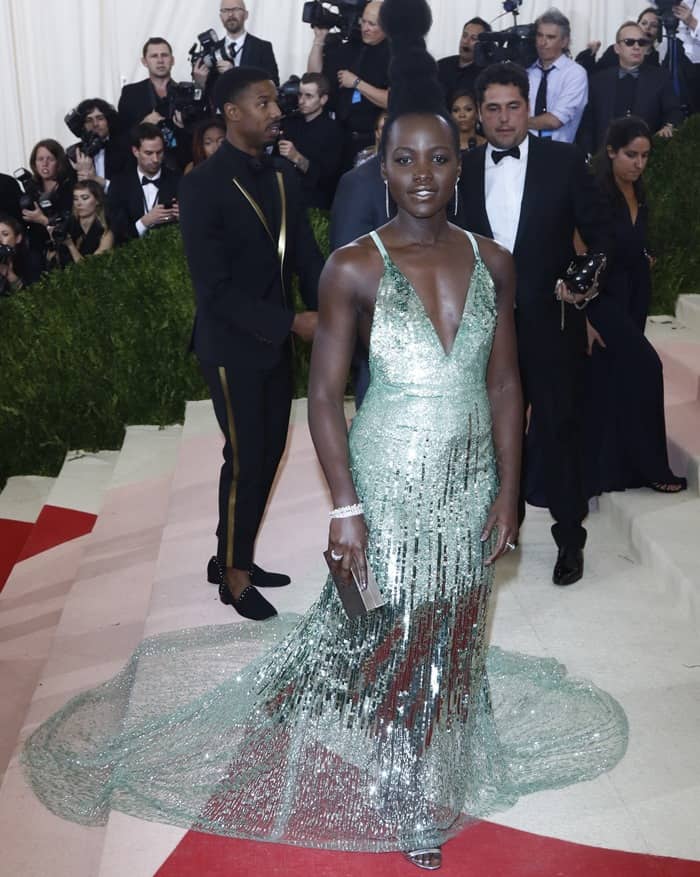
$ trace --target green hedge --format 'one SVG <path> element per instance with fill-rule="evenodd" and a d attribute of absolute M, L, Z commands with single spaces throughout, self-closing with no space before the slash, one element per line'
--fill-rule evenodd
<path fill-rule="evenodd" d="M 51 274 L 24 292 L 0 301 L 0 487 L 11 474 L 56 474 L 68 448 L 94 450 L 120 447 L 126 423 L 168 424 L 182 419 L 185 400 L 205 397 L 206 391 L 193 359 L 185 353 L 193 315 L 193 295 L 178 229 L 164 229 L 116 251 Z M 700 116 L 692 117 L 670 141 L 656 140 L 647 177 L 652 214 L 651 242 L 658 259 L 654 272 L 653 313 L 671 313 L 679 293 L 699 291 L 700 249 L 697 245 L 697 216 L 700 203 Z M 296 342 L 296 395 L 305 395 L 308 375 L 309 346 Z M 323 252 L 328 253 L 328 221 L 325 215 L 314 210 L 311 221 Z"/>

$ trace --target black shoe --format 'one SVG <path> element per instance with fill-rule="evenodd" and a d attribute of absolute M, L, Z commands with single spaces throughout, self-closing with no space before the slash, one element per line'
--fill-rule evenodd
<path fill-rule="evenodd" d="M 247 586 L 238 598 L 234 598 L 225 581 L 219 585 L 219 596 L 222 603 L 230 605 L 243 617 L 252 620 L 261 621 L 277 615 L 276 609 L 251 585 Z"/>
<path fill-rule="evenodd" d="M 563 586 L 570 585 L 580 580 L 583 574 L 584 564 L 582 548 L 576 548 L 560 547 L 558 551 L 558 557 L 554 567 L 552 582 L 556 585 Z"/>
<path fill-rule="evenodd" d="M 249 570 L 250 579 L 252 584 L 256 587 L 282 587 L 290 584 L 291 580 L 289 576 L 279 573 L 267 572 L 253 563 Z M 207 571 L 207 578 L 210 583 L 219 585 L 225 578 L 225 568 L 223 564 L 216 556 L 212 556 L 208 564 Z"/>
<path fill-rule="evenodd" d="M 255 564 L 252 564 L 249 570 L 250 579 L 252 584 L 256 587 L 280 587 L 289 585 L 291 581 L 290 577 L 284 574 L 265 571 Z"/>

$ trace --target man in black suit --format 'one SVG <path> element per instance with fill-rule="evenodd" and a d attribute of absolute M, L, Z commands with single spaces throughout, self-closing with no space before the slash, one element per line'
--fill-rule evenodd
<path fill-rule="evenodd" d="M 466 91 L 473 92 L 476 78 L 483 68 L 479 67 L 475 60 L 475 52 L 480 33 L 491 32 L 491 27 L 483 18 L 475 17 L 465 23 L 460 40 L 458 55 L 444 57 L 438 61 L 438 76 L 444 91 L 446 100 L 449 106 L 452 96 L 458 91 Z"/>
<path fill-rule="evenodd" d="M 133 130 L 131 151 L 136 161 L 136 167 L 127 169 L 112 180 L 107 197 L 107 203 L 110 226 L 118 243 L 141 237 L 151 229 L 178 221 L 179 216 L 177 193 L 180 174 L 163 166 L 164 146 L 162 133 L 158 127 L 149 123 L 142 123 Z"/>
<path fill-rule="evenodd" d="M 617 31 L 614 49 L 619 62 L 616 67 L 605 69 L 593 75 L 590 81 L 589 98 L 578 133 L 577 141 L 586 154 L 595 154 L 603 144 L 607 129 L 612 119 L 632 114 L 643 118 L 649 126 L 651 131 L 663 137 L 671 137 L 675 127 L 681 123 L 683 116 L 679 99 L 674 90 L 669 72 L 664 68 L 644 63 L 645 53 L 649 46 L 649 39 L 640 26 L 633 22 L 626 22 Z"/>
<path fill-rule="evenodd" d="M 278 144 L 279 154 L 291 162 L 298 172 L 306 207 L 314 207 L 326 210 L 330 209 L 338 180 L 342 155 L 342 133 L 336 121 L 326 112 L 329 90 L 329 84 L 323 74 L 307 73 L 300 80 L 298 105 L 300 112 L 284 119 L 282 137 Z"/>
<path fill-rule="evenodd" d="M 205 101 L 212 111 L 216 110 L 214 95 L 217 78 L 234 67 L 247 66 L 265 70 L 277 86 L 279 86 L 279 74 L 272 44 L 247 32 L 244 27 L 249 15 L 245 0 L 220 0 L 220 18 L 226 32 L 225 36 L 224 57 L 217 62 L 216 67 L 210 70 L 202 61 L 195 64 L 192 73 L 194 79 L 205 93 Z"/>
<path fill-rule="evenodd" d="M 591 251 L 605 251 L 608 223 L 592 178 L 587 172 L 583 156 L 575 145 L 528 136 L 529 88 L 527 73 L 515 64 L 500 64 L 487 67 L 477 80 L 477 97 L 483 129 L 489 143 L 464 155 L 460 184 L 461 224 L 468 229 L 496 240 L 513 253 L 517 272 L 516 321 L 524 398 L 538 424 L 539 451 L 545 460 L 548 504 L 555 521 L 552 532 L 559 551 L 552 578 L 556 585 L 569 585 L 581 578 L 586 531 L 581 524 L 587 513 L 587 500 L 583 489 L 581 434 L 581 381 L 587 345 L 586 320 L 581 296 L 573 296 L 558 284 L 574 254 L 574 232 L 577 228 Z M 521 516 L 526 512 L 521 490 Z M 563 300 L 554 298 L 558 286 Z"/>
<path fill-rule="evenodd" d="M 158 125 L 162 131 L 165 147 L 165 163 L 172 169 L 183 169 L 191 159 L 191 137 L 185 129 L 180 115 L 175 106 L 175 85 L 171 75 L 175 60 L 170 43 L 162 37 L 150 37 L 143 46 L 141 62 L 148 72 L 148 78 L 123 86 L 118 105 L 119 122 L 123 131 L 131 132 L 135 125 L 143 122 Z"/>
<path fill-rule="evenodd" d="M 93 179 L 108 192 L 111 179 L 124 171 L 129 163 L 130 154 L 126 146 L 119 136 L 119 121 L 117 112 L 109 103 L 99 98 L 84 99 L 75 109 L 80 118 L 83 131 L 88 135 L 97 135 L 102 142 L 102 148 L 92 156 L 83 154 L 78 143 L 66 150 L 79 181 Z"/>
<path fill-rule="evenodd" d="M 226 441 L 219 485 L 218 549 L 208 566 L 208 579 L 219 584 L 220 599 L 245 617 L 260 620 L 275 614 L 275 610 L 256 588 L 288 584 L 289 577 L 267 572 L 254 564 L 254 549 L 257 533 L 286 440 L 292 393 L 291 333 L 310 341 L 316 324 L 317 285 L 323 262 L 306 217 L 296 173 L 286 160 L 268 158 L 263 149 L 278 137 L 281 113 L 276 101 L 276 90 L 266 71 L 240 66 L 221 75 L 214 94 L 227 124 L 227 138 L 216 153 L 183 178 L 180 189 L 181 225 L 185 249 L 195 290 L 197 308 L 192 343 L 211 392 L 214 409 Z M 295 314 L 291 299 L 291 272 L 298 272 L 302 296 L 310 311 Z"/>

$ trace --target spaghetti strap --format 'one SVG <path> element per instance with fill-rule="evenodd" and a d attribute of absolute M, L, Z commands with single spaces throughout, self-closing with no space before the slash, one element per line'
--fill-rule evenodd
<path fill-rule="evenodd" d="M 481 262 L 481 257 L 479 248 L 476 240 L 473 234 L 469 230 L 464 230 L 472 246 L 476 260 Z"/>
<path fill-rule="evenodd" d="M 375 230 L 370 231 L 370 236 L 381 254 L 385 264 L 390 264 L 391 260 L 387 251 L 378 234 Z"/>

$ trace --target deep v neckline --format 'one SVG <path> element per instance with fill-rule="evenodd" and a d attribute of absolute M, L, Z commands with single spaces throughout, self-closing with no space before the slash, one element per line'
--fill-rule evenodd
<path fill-rule="evenodd" d="M 464 232 L 472 246 L 472 250 L 474 254 L 474 264 L 466 291 L 459 322 L 449 351 L 445 346 L 437 331 L 434 323 L 428 313 L 425 305 L 413 283 L 398 266 L 388 252 L 377 232 L 372 232 L 371 235 L 383 258 L 401 277 L 419 304 L 423 316 L 431 329 L 433 337 L 437 343 L 444 358 L 449 359 L 452 355 L 460 335 L 471 296 L 472 288 L 478 264 L 481 258 L 475 245 L 468 233 Z"/>

